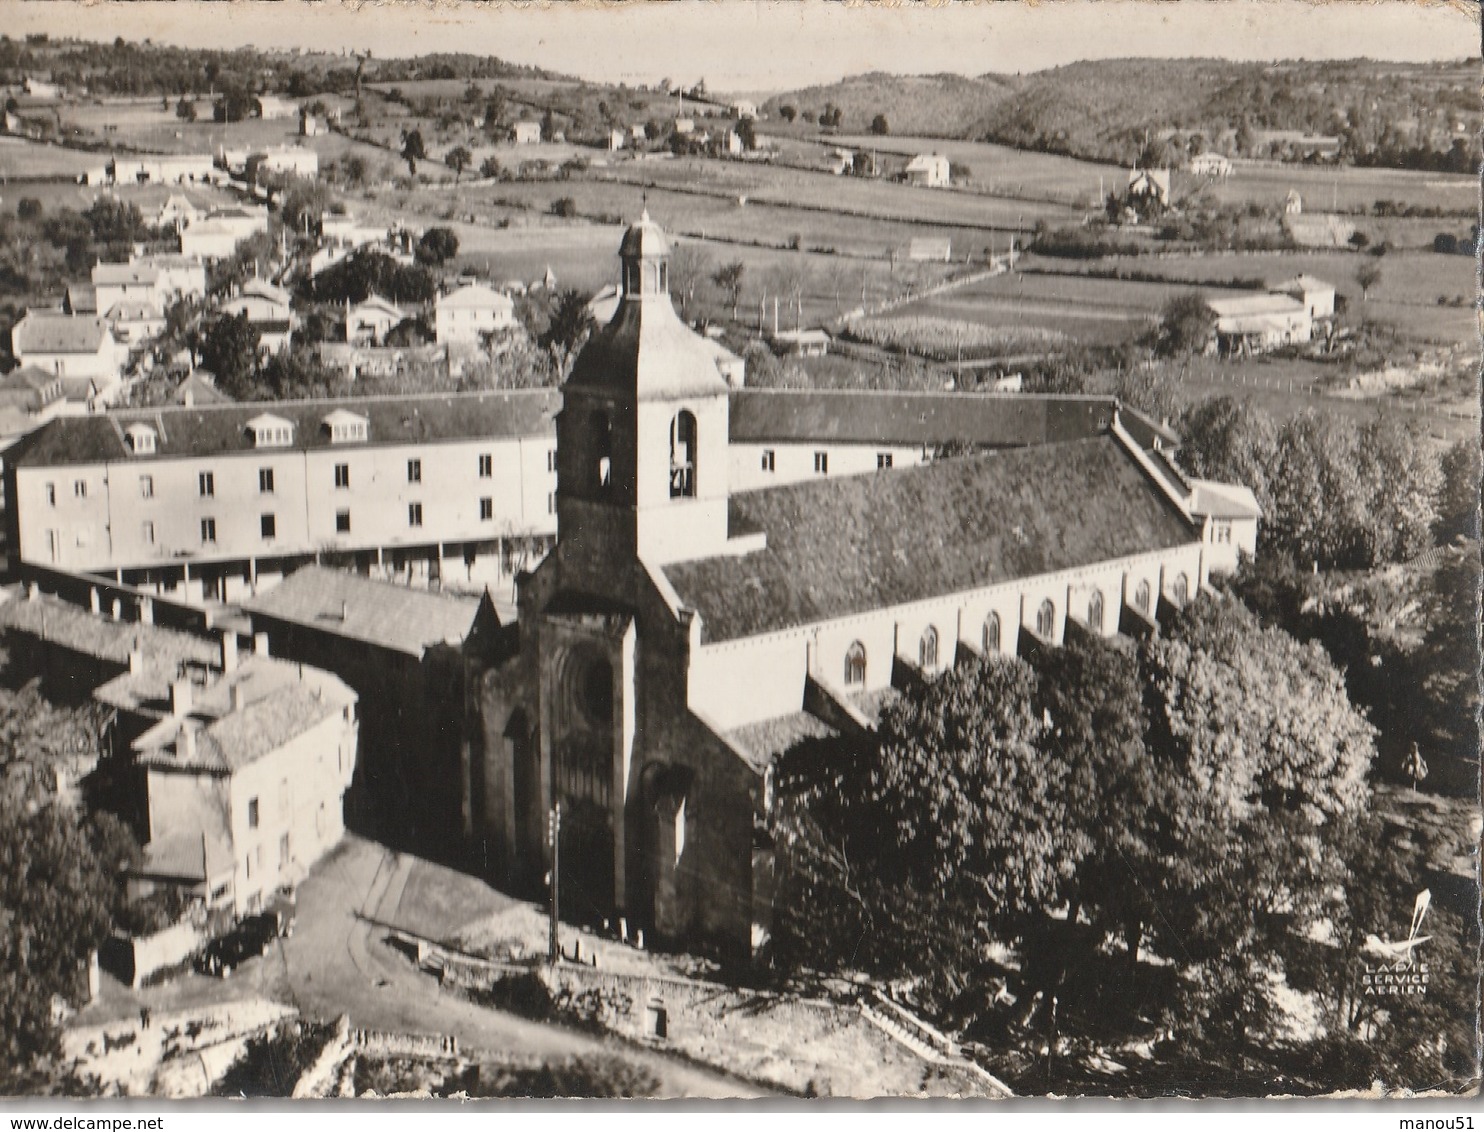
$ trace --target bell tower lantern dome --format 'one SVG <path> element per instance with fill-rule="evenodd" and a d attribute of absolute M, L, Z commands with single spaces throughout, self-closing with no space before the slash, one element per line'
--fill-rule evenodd
<path fill-rule="evenodd" d="M 669 245 L 662 229 L 652 221 L 646 209 L 638 221 L 627 230 L 620 247 L 620 257 L 622 265 L 622 287 L 625 300 L 643 300 L 668 295 L 668 263 Z"/>

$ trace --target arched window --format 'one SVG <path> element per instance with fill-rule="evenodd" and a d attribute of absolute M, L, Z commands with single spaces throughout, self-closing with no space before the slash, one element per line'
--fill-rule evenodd
<path fill-rule="evenodd" d="M 866 651 L 864 645 L 857 640 L 848 648 L 845 659 L 844 680 L 846 686 L 864 685 L 866 672 Z"/>
<path fill-rule="evenodd" d="M 1137 585 L 1134 601 L 1135 607 L 1146 614 L 1150 612 L 1151 594 L 1151 589 L 1147 580 L 1143 580 Z"/>
<path fill-rule="evenodd" d="M 1089 600 L 1088 613 L 1088 626 L 1092 631 L 1101 633 L 1104 625 L 1104 600 L 1101 591 L 1094 590 Z"/>
<path fill-rule="evenodd" d="M 986 656 L 1001 651 L 1001 623 L 998 613 L 991 612 L 985 622 L 983 632 L 983 652 Z"/>
<path fill-rule="evenodd" d="M 1175 603 L 1181 606 L 1185 605 L 1189 598 L 1189 582 L 1186 574 L 1182 573 L 1176 576 L 1172 589 L 1172 593 Z"/>
<path fill-rule="evenodd" d="M 929 626 L 921 637 L 919 645 L 919 667 L 925 671 L 934 671 L 938 665 L 938 635 L 934 627 Z"/>
<path fill-rule="evenodd" d="M 1053 602 L 1048 599 L 1042 602 L 1037 612 L 1036 619 L 1036 631 L 1039 636 L 1047 640 L 1051 639 L 1054 631 L 1055 617 L 1055 610 Z"/>
<path fill-rule="evenodd" d="M 593 437 L 595 486 L 601 489 L 611 488 L 612 472 L 611 462 L 612 452 L 611 422 L 605 413 L 598 412 L 593 414 Z"/>
<path fill-rule="evenodd" d="M 670 435 L 670 498 L 695 497 L 695 471 L 697 428 L 695 415 L 684 409 L 672 420 Z"/>

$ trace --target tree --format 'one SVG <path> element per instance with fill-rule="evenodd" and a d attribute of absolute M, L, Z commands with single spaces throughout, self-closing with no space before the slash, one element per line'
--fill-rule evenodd
<path fill-rule="evenodd" d="M 419 129 L 413 129 L 405 134 L 402 140 L 401 156 L 408 164 L 409 173 L 416 174 L 416 161 L 426 159 L 426 153 L 424 139 Z"/>
<path fill-rule="evenodd" d="M 193 100 L 183 95 L 176 104 L 175 111 L 177 118 L 187 122 L 194 122 L 197 118 L 197 110 Z"/>
<path fill-rule="evenodd" d="M 695 304 L 698 287 L 709 277 L 711 266 L 710 257 L 696 243 L 675 243 L 671 249 L 668 272 L 670 290 L 679 300 L 680 313 L 685 316 Z"/>
<path fill-rule="evenodd" d="M 225 315 L 217 319 L 206 332 L 201 348 L 202 366 L 216 376 L 218 387 L 236 400 L 253 400 L 253 380 L 258 358 L 259 333 L 244 313 L 237 315 Z"/>
<path fill-rule="evenodd" d="M 548 208 L 552 215 L 564 218 L 569 218 L 577 216 L 577 208 L 575 200 L 570 197 L 561 197 L 553 200 Z"/>
<path fill-rule="evenodd" d="M 325 212 L 329 210 L 333 199 L 329 188 L 319 180 L 295 177 L 288 182 L 279 197 L 279 214 L 285 227 L 294 233 L 305 234 L 317 229 Z"/>
<path fill-rule="evenodd" d="M 36 223 L 43 215 L 43 205 L 39 199 L 32 197 L 22 197 L 17 204 L 17 218 L 26 223 Z"/>
<path fill-rule="evenodd" d="M 468 149 L 461 145 L 451 148 L 445 157 L 445 164 L 456 172 L 456 184 L 462 173 L 472 162 L 472 154 Z"/>
<path fill-rule="evenodd" d="M 485 158 L 480 167 L 480 175 L 485 178 L 490 179 L 494 179 L 501 176 L 502 170 L 498 160 L 493 156 L 489 156 Z"/>
<path fill-rule="evenodd" d="M 1382 276 L 1382 271 L 1379 265 L 1373 262 L 1367 262 L 1360 265 L 1354 273 L 1355 282 L 1362 288 L 1363 301 L 1368 301 L 1369 290 L 1378 284 Z"/>
<path fill-rule="evenodd" d="M 742 261 L 732 261 L 718 267 L 712 277 L 714 283 L 722 292 L 731 306 L 731 317 L 735 322 L 742 295 L 745 266 Z"/>
<path fill-rule="evenodd" d="M 1216 317 L 1201 293 L 1192 291 L 1180 294 L 1167 301 L 1162 312 L 1158 343 L 1160 352 L 1167 356 L 1187 356 L 1204 351 L 1215 331 Z"/>
<path fill-rule="evenodd" d="M 1158 802 L 1165 873 L 1157 890 L 1160 913 L 1147 924 L 1153 947 L 1188 969 L 1191 981 L 1172 1017 L 1187 1039 L 1210 1052 L 1239 1060 L 1277 1015 L 1274 972 L 1282 972 L 1282 957 L 1321 922 L 1343 865 L 1337 841 L 1345 820 L 1363 817 L 1370 805 L 1366 776 L 1374 757 L 1374 732 L 1346 696 L 1343 679 L 1318 644 L 1302 645 L 1280 630 L 1263 628 L 1245 607 L 1231 599 L 1200 598 L 1164 625 L 1162 635 L 1143 643 L 1140 660 L 1149 697 L 1148 743 L 1167 787 Z"/>
<path fill-rule="evenodd" d="M 434 266 L 440 266 L 455 258 L 459 250 L 460 242 L 457 233 L 447 227 L 434 227 L 426 230 L 418 242 L 415 253 L 416 262 Z"/>
<path fill-rule="evenodd" d="M 886 115 L 878 112 L 872 120 L 870 129 L 872 134 L 883 136 L 890 134 L 890 127 Z"/>
<path fill-rule="evenodd" d="M 1369 565 L 1409 560 L 1429 548 L 1438 518 L 1438 499 L 1444 483 L 1442 469 L 1424 426 L 1415 419 L 1380 414 L 1361 427 L 1355 450 L 1363 504 L 1358 510 L 1357 555 L 1360 562 Z"/>
<path fill-rule="evenodd" d="M 1439 535 L 1444 537 L 1458 532 L 1476 540 L 1480 534 L 1481 463 L 1480 444 L 1478 438 L 1467 438 L 1454 444 L 1444 456 L 1441 466 L 1443 482 L 1439 497 L 1438 508 L 1440 522 Z"/>
<path fill-rule="evenodd" d="M 1215 397 L 1200 402 L 1188 409 L 1180 421 L 1181 445 L 1178 456 L 1184 468 L 1194 477 L 1244 485 L 1253 491 L 1266 514 L 1272 514 L 1274 495 L 1268 479 L 1276 463 L 1278 426 L 1271 417 L 1246 399 Z"/>
<path fill-rule="evenodd" d="M 789 104 L 783 104 L 779 109 L 779 115 L 785 122 L 792 123 L 796 118 L 798 113 L 797 108 Z"/>
<path fill-rule="evenodd" d="M 0 689 L 0 943 L 0 1095 L 33 1093 L 52 1089 L 59 1036 L 50 1016 L 53 994 L 77 1001 L 82 963 L 110 932 L 124 903 L 120 870 L 137 861 L 138 847 L 125 826 L 109 814 L 86 817 L 81 808 L 51 790 L 56 768 L 97 749 L 97 721 L 88 710 L 61 710 L 43 700 L 32 683 L 18 691 Z"/>
<path fill-rule="evenodd" d="M 758 141 L 755 124 L 752 119 L 744 118 L 737 123 L 736 132 L 744 148 L 749 152 L 757 149 Z"/>
<path fill-rule="evenodd" d="M 592 321 L 585 294 L 569 287 L 560 292 L 552 306 L 548 325 L 537 341 L 540 346 L 551 353 L 564 377 L 568 367 L 592 329 Z"/>

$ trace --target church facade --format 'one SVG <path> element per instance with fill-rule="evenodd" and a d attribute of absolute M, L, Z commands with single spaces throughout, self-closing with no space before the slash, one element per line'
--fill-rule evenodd
<path fill-rule="evenodd" d="M 535 888 L 550 863 L 549 812 L 561 805 L 561 902 L 564 916 L 625 921 L 662 944 L 700 944 L 740 960 L 766 939 L 771 889 L 770 766 L 793 741 L 872 727 L 881 695 L 908 676 L 928 678 L 966 654 L 1059 646 L 1068 632 L 1145 634 L 1207 583 L 1213 520 L 1192 510 L 1196 494 L 1161 447 L 1161 430 L 1106 399 L 968 399 L 970 395 L 778 395 L 733 389 L 714 346 L 680 322 L 667 293 L 667 238 L 646 215 L 622 240 L 622 298 L 611 322 L 595 332 L 575 363 L 557 420 L 557 545 L 538 568 L 519 579 L 519 615 L 492 664 L 472 677 L 473 734 L 466 755 L 465 827 L 498 878 L 515 887 Z M 977 453 L 934 459 L 929 406 L 986 433 Z M 828 460 L 854 428 L 877 464 L 831 475 Z M 785 454 L 799 470 L 770 479 Z M 800 454 L 816 447 L 812 473 Z"/>

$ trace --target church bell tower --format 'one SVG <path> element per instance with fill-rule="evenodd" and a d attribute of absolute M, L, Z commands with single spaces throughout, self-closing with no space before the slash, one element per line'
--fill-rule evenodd
<path fill-rule="evenodd" d="M 686 326 L 674 312 L 668 289 L 669 246 L 664 233 L 645 213 L 625 234 L 620 248 L 622 296 L 611 323 L 595 331 L 576 359 L 557 422 L 558 536 L 564 556 L 613 563 L 628 555 L 656 565 L 722 554 L 727 544 L 728 386 L 718 367 L 716 347 Z"/>

